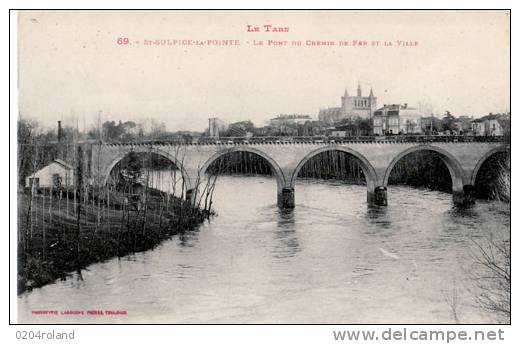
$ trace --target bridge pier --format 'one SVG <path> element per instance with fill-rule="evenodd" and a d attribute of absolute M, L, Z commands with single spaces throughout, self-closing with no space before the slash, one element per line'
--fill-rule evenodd
<path fill-rule="evenodd" d="M 453 202 L 456 206 L 465 207 L 475 204 L 475 196 L 474 185 L 472 185 L 468 184 L 463 186 L 462 190 L 453 190 L 452 192 L 453 198 Z"/>
<path fill-rule="evenodd" d="M 387 188 L 384 186 L 379 186 L 375 188 L 373 192 L 369 191 L 367 191 L 367 203 L 373 205 L 382 206 L 386 206 L 388 205 L 387 198 Z"/>
<path fill-rule="evenodd" d="M 282 190 L 278 192 L 277 199 L 278 197 L 277 203 L 280 208 L 285 209 L 291 209 L 295 207 L 295 201 L 294 188 L 287 187 L 283 187 Z"/>
<path fill-rule="evenodd" d="M 187 189 L 186 192 L 186 201 L 193 205 L 195 204 L 195 198 L 194 200 L 195 194 L 195 189 Z"/>

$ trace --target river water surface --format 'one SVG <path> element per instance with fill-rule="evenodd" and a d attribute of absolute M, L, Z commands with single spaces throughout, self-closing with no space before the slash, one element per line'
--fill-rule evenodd
<path fill-rule="evenodd" d="M 286 213 L 276 207 L 276 181 L 268 177 L 219 177 L 215 193 L 214 208 L 219 214 L 193 232 L 172 238 L 153 250 L 92 265 L 82 272 L 82 276 L 74 275 L 65 280 L 22 294 L 17 301 L 19 322 L 53 322 L 242 323 L 454 323 L 449 301 L 456 292 L 459 320 L 465 323 L 492 322 L 496 320 L 476 306 L 472 293 L 473 283 L 469 277 L 471 241 L 494 230 L 510 228 L 509 217 L 495 210 L 492 203 L 479 202 L 469 210 L 461 211 L 453 209 L 450 194 L 398 186 L 388 188 L 388 207 L 369 208 L 366 203 L 366 187 L 313 180 L 298 180 L 296 187 L 296 208 Z M 51 316 L 31 315 L 31 310 L 124 310 L 128 315 Z"/>

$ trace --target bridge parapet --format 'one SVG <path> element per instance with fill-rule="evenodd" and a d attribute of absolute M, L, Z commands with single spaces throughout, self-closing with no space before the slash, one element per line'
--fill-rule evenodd
<path fill-rule="evenodd" d="M 120 144 L 124 145 L 129 144 L 133 145 L 138 144 L 151 145 L 225 145 L 236 144 L 241 145 L 270 143 L 281 144 L 306 143 L 320 143 L 324 144 L 339 143 L 368 143 L 372 142 L 379 143 L 425 143 L 444 142 L 448 143 L 481 142 L 494 142 L 507 143 L 510 141 L 508 137 L 496 136 L 477 136 L 455 135 L 394 135 L 392 136 L 356 136 L 340 137 L 324 136 L 268 137 L 259 137 L 257 136 L 249 138 L 243 137 L 230 137 L 214 138 L 204 137 L 189 139 L 148 140 L 147 141 L 126 143 L 107 143 L 110 144 Z"/>

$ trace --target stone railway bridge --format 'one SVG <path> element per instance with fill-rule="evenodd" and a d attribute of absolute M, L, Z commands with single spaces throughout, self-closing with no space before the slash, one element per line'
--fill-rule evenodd
<path fill-rule="evenodd" d="M 380 141 L 382 142 L 319 143 L 315 142 L 223 143 L 170 143 L 94 144 L 92 148 L 91 173 L 94 183 L 105 184 L 112 170 L 118 162 L 131 152 L 142 153 L 155 153 L 172 161 L 182 173 L 188 200 L 192 197 L 198 178 L 204 175 L 209 166 L 220 157 L 233 152 L 251 152 L 265 159 L 270 165 L 277 182 L 277 204 L 283 208 L 292 208 L 295 204 L 295 184 L 299 170 L 310 159 L 320 153 L 333 150 L 346 152 L 359 160 L 366 179 L 368 204 L 387 205 L 386 189 L 390 173 L 395 164 L 403 157 L 413 152 L 424 150 L 438 152 L 451 173 L 453 201 L 458 205 L 469 204 L 473 202 L 472 194 L 478 170 L 486 159 L 499 152 L 510 152 L 510 143 L 496 142 L 460 142 L 404 143 Z"/>

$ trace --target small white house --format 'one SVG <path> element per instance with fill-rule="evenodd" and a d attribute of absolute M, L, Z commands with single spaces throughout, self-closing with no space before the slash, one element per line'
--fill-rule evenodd
<path fill-rule="evenodd" d="M 500 115 L 493 115 L 491 114 L 478 119 L 477 119 L 472 122 L 472 131 L 475 136 L 504 136 L 504 129 L 499 121 L 501 117 Z"/>
<path fill-rule="evenodd" d="M 480 119 L 476 119 L 471 123 L 473 135 L 478 136 L 484 136 L 486 135 L 485 124 L 484 120 Z"/>
<path fill-rule="evenodd" d="M 331 132 L 330 136 L 335 137 L 346 137 L 347 135 L 346 136 L 346 131 L 338 130 L 335 130 L 331 131 Z"/>
<path fill-rule="evenodd" d="M 62 187 L 73 186 L 73 167 L 62 160 L 56 159 L 48 165 L 37 171 L 26 178 L 26 187 L 30 187 L 34 183 L 35 187 L 41 187 L 46 188 L 57 187 L 61 186 Z"/>

